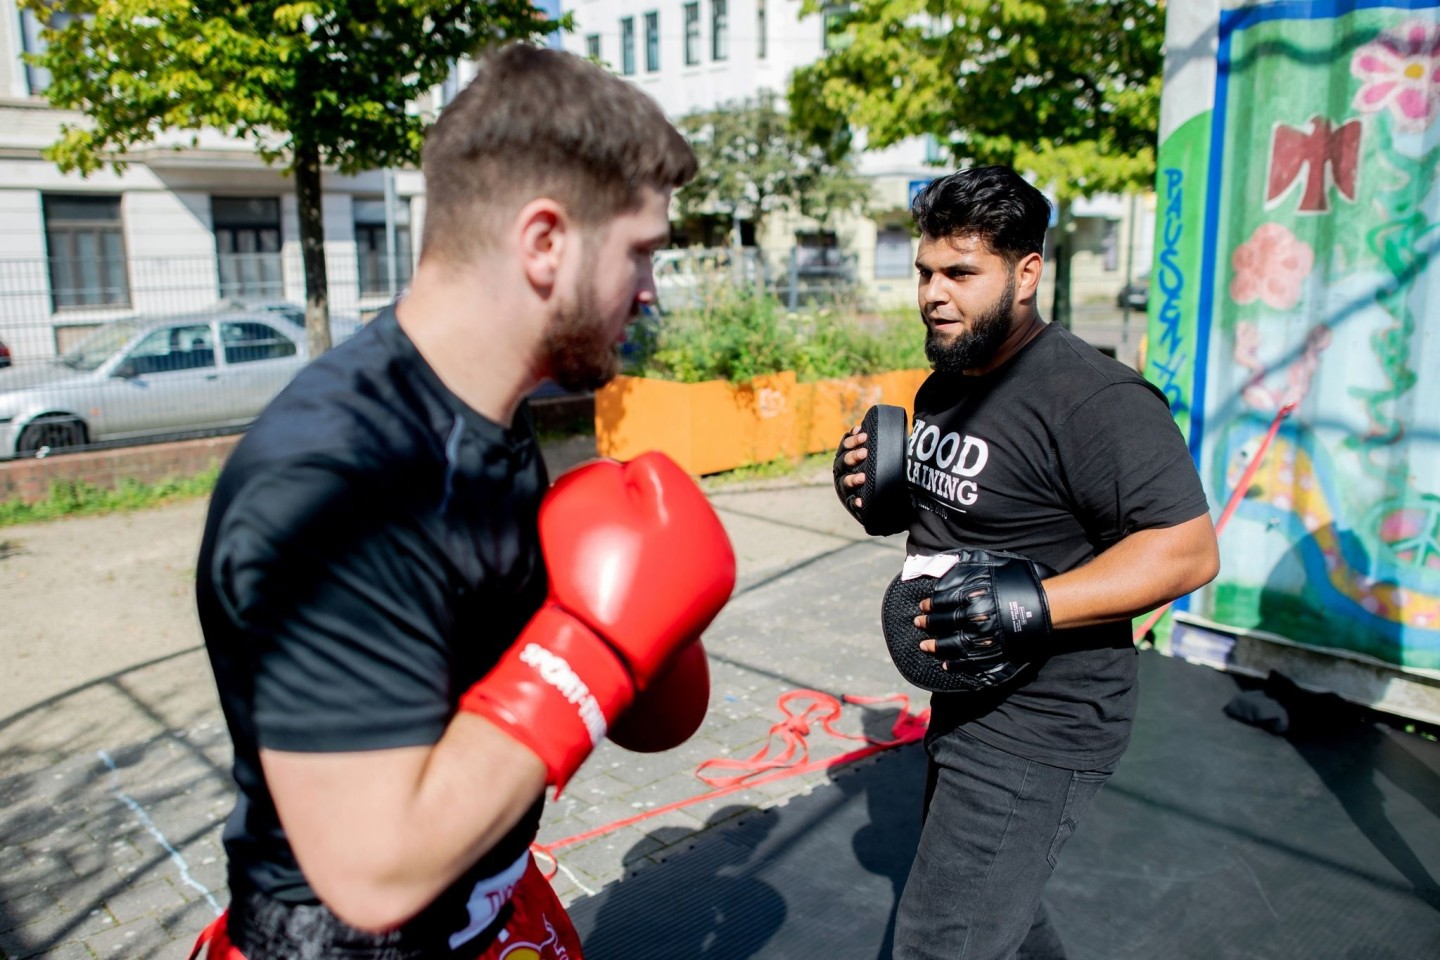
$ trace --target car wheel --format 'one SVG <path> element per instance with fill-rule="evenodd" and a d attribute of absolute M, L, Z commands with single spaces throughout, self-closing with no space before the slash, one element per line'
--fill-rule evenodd
<path fill-rule="evenodd" d="M 85 445 L 87 438 L 87 431 L 83 421 L 76 417 L 63 415 L 40 417 L 22 431 L 17 446 L 17 453 L 22 456 L 32 456 L 44 449 L 54 450 Z"/>

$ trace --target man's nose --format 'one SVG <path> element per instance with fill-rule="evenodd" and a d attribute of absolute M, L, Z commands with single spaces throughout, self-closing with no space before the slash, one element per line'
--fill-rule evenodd
<path fill-rule="evenodd" d="M 939 282 L 939 277 L 933 277 L 928 280 L 921 281 L 919 285 L 919 295 L 922 304 L 931 305 L 944 303 L 948 298 L 943 284 Z"/>
<path fill-rule="evenodd" d="M 642 274 L 636 295 L 636 302 L 639 307 L 652 306 L 658 302 L 658 290 L 655 279 L 653 263 Z"/>

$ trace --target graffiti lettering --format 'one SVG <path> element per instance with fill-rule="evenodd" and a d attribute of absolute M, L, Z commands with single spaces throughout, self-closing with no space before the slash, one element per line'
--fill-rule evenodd
<path fill-rule="evenodd" d="M 1175 357 L 1181 346 L 1180 330 L 1182 315 L 1180 303 L 1184 292 L 1186 278 L 1178 259 L 1178 248 L 1183 232 L 1184 173 L 1180 169 L 1166 168 L 1163 172 L 1167 195 L 1162 234 L 1163 246 L 1159 256 L 1158 285 L 1163 298 L 1159 313 L 1161 329 L 1160 344 L 1166 353 L 1165 358 L 1156 357 L 1155 368 L 1162 373 L 1161 388 L 1171 400 L 1172 411 L 1179 408 L 1182 392 L 1175 380 L 1180 368 Z"/>

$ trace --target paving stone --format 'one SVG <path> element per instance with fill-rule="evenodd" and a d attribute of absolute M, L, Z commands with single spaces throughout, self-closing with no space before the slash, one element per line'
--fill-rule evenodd
<path fill-rule="evenodd" d="M 162 949 L 177 942 L 175 937 L 163 927 L 155 917 L 146 916 L 87 937 L 83 942 L 98 958 L 129 958 L 154 956 Z"/>
<path fill-rule="evenodd" d="M 196 900 L 158 913 L 156 918 L 170 935 L 179 940 L 191 943 L 218 915 L 210 903 L 204 900 Z M 228 901 L 228 897 L 217 897 L 217 902 L 223 910 Z"/>
<path fill-rule="evenodd" d="M 625 849 L 613 834 L 561 850 L 558 854 L 565 867 L 593 889 L 623 874 L 622 866 Z"/>
<path fill-rule="evenodd" d="M 37 890 L 6 898 L 0 905 L 0 934 L 23 928 L 28 924 L 48 915 L 59 915 L 60 904 L 47 890 Z"/>
<path fill-rule="evenodd" d="M 95 960 L 95 956 L 82 941 L 69 941 L 64 943 L 49 947 L 44 951 L 45 960 Z"/>
<path fill-rule="evenodd" d="M 54 906 L 29 916 L 24 923 L 0 934 L 0 950 L 12 957 L 32 955 L 71 940 L 78 940 L 103 931 L 114 925 L 107 913 L 93 911 L 83 912 L 62 909 L 57 902 Z"/>
<path fill-rule="evenodd" d="M 161 879 L 124 886 L 106 898 L 105 905 L 117 922 L 123 924 L 143 916 L 157 916 L 165 910 L 182 908 L 186 903 L 169 881 Z"/>

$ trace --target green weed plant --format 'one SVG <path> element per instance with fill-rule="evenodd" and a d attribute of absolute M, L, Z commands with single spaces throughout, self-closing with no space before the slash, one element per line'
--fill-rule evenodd
<path fill-rule="evenodd" d="M 689 383 L 720 379 L 740 384 L 761 375 L 793 370 L 802 382 L 926 367 L 922 329 L 917 319 L 898 312 L 879 316 L 865 316 L 831 308 L 796 312 L 788 311 L 774 295 L 758 287 L 718 284 L 706 290 L 700 303 L 643 326 L 631 340 L 636 353 L 630 369 L 638 376 Z"/>

